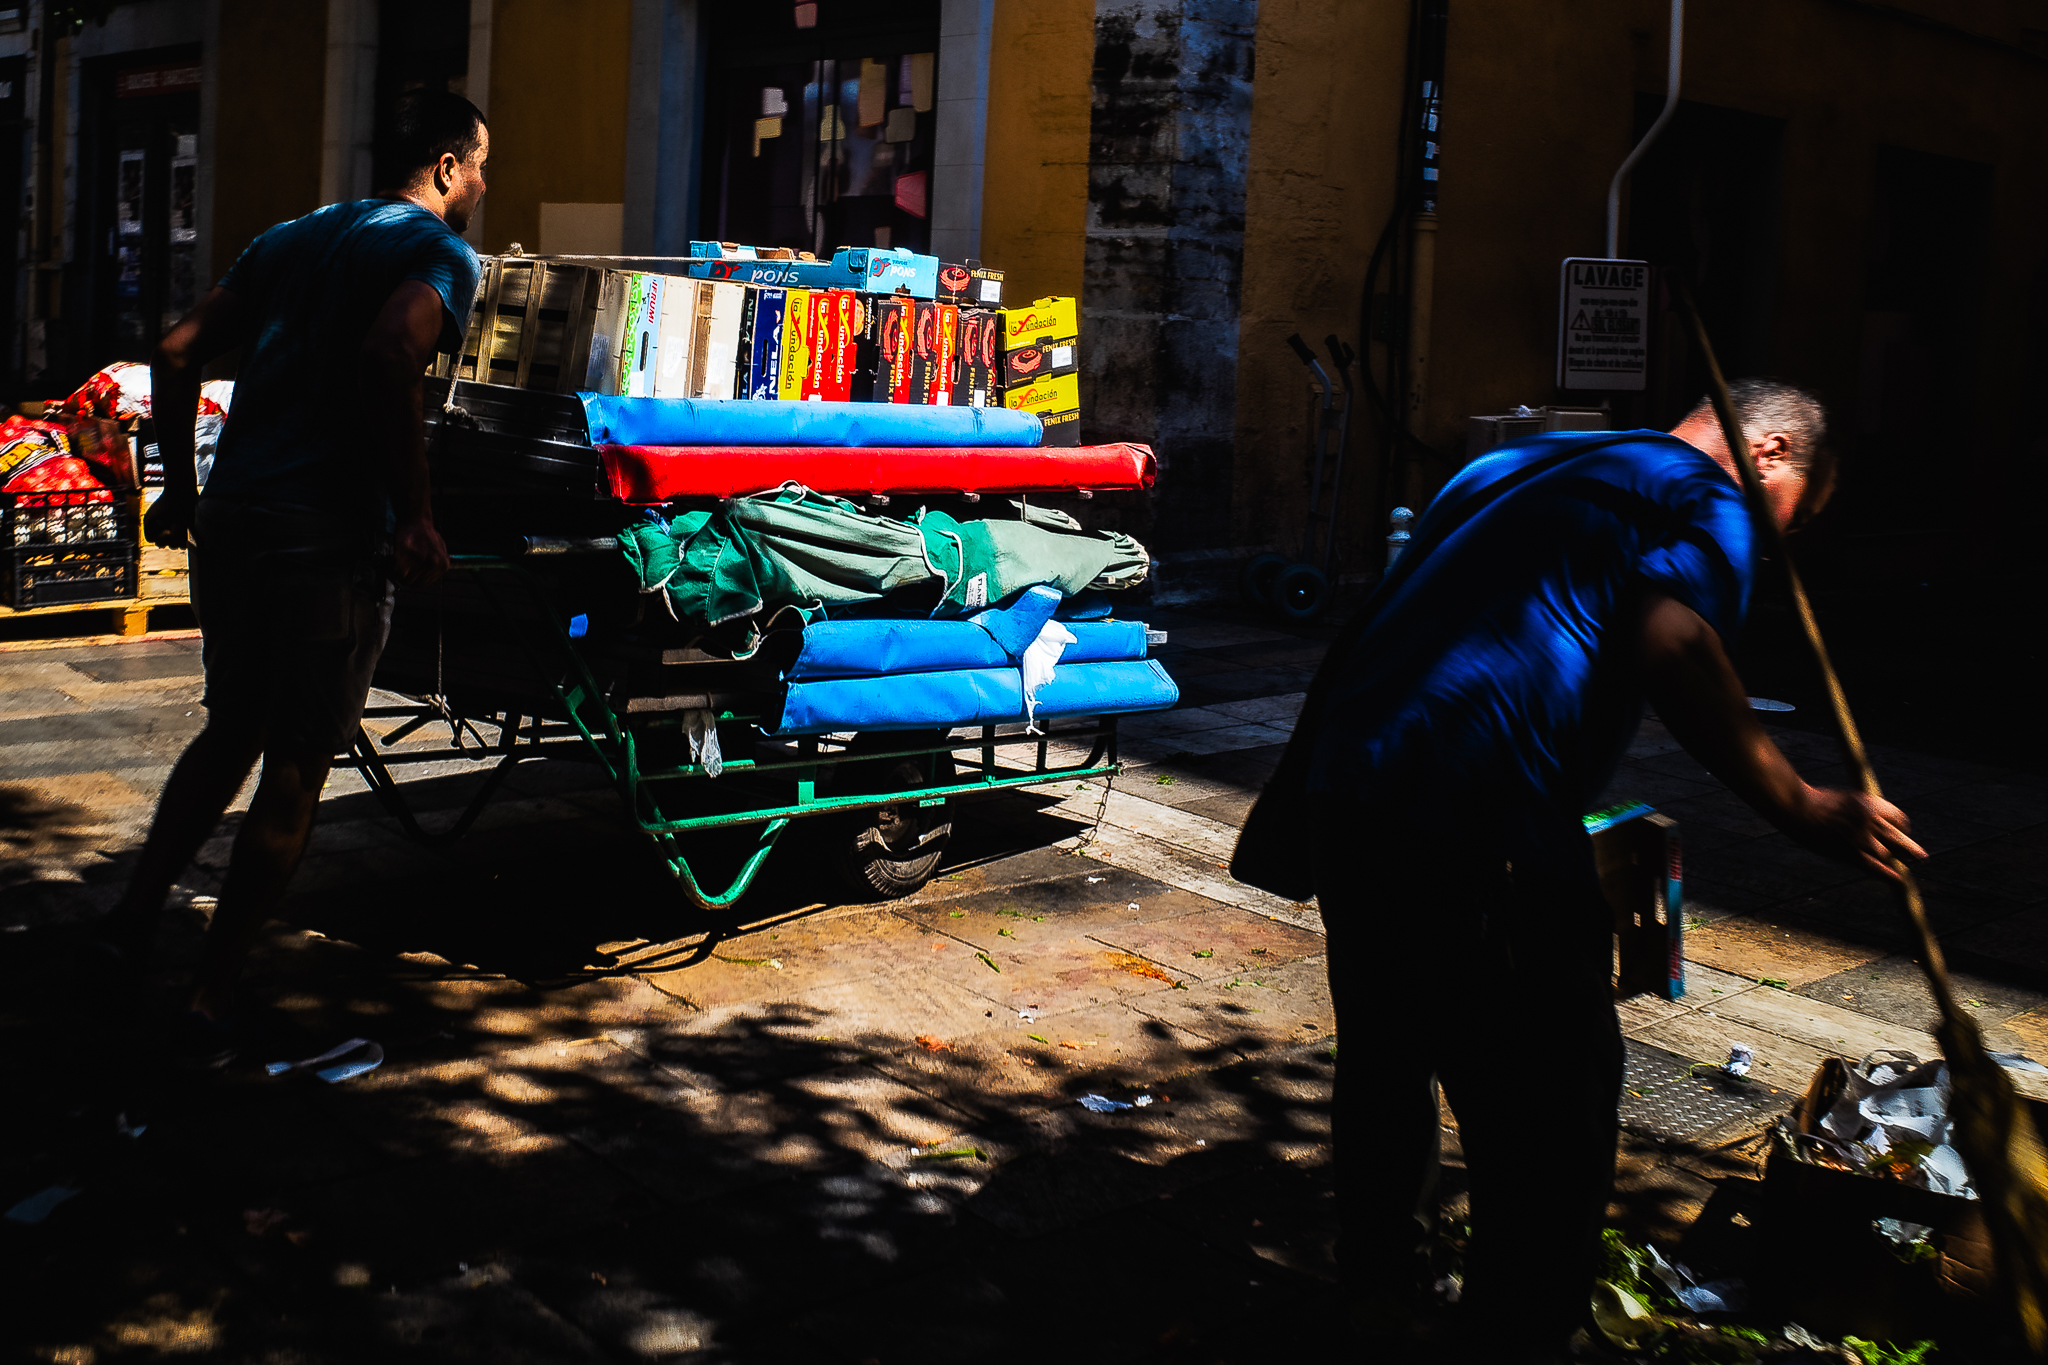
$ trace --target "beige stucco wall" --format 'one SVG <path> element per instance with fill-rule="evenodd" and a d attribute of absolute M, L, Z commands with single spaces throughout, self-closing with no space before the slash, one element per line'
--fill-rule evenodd
<path fill-rule="evenodd" d="M 492 20 L 489 113 L 492 146 L 481 250 L 495 253 L 518 241 L 530 252 L 539 250 L 541 203 L 610 204 L 624 201 L 631 0 L 496 0 Z"/>
<path fill-rule="evenodd" d="M 982 260 L 1007 272 L 1007 297 L 1014 300 L 1081 294 L 1084 268 L 1091 74 L 1094 52 L 1094 0 L 995 0 L 991 50 L 983 200 Z"/>

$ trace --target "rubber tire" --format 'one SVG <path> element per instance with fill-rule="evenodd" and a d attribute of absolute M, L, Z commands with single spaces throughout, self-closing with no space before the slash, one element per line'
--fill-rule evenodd
<path fill-rule="evenodd" d="M 925 807 L 909 801 L 851 814 L 832 833 L 833 862 L 844 883 L 857 894 L 895 900 L 921 890 L 936 872 L 950 837 L 950 814 L 947 807 Z M 880 793 L 928 786 L 919 757 L 844 764 L 834 786 L 836 795 Z M 852 753 L 940 742 L 940 737 L 931 732 L 870 732 L 856 735 L 848 750 Z M 936 785 L 950 784 L 956 772 L 952 753 L 936 755 Z"/>
<path fill-rule="evenodd" d="M 1309 623 L 1318 620 L 1329 607 L 1333 594 L 1328 578 L 1315 566 L 1305 563 L 1295 563 L 1282 570 L 1275 578 L 1273 588 L 1273 603 L 1276 610 L 1288 620 L 1299 623 Z"/>
<path fill-rule="evenodd" d="M 1248 605 L 1271 608 L 1274 604 L 1273 587 L 1276 577 L 1289 563 L 1285 556 L 1270 552 L 1257 555 L 1247 562 L 1240 574 L 1239 585 L 1241 594 Z"/>

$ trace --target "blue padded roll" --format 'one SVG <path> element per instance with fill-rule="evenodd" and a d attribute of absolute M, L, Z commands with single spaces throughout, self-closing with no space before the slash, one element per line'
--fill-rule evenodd
<path fill-rule="evenodd" d="M 842 678 L 904 673 L 1008 667 L 1014 664 L 988 631 L 970 621 L 867 619 L 815 622 L 803 629 L 801 650 L 787 671 L 788 679 Z"/>
<path fill-rule="evenodd" d="M 994 724 L 1023 718 L 1022 674 L 1015 668 L 992 668 L 790 683 L 777 735 L 815 734 L 846 730 L 894 730 Z"/>
<path fill-rule="evenodd" d="M 863 619 L 816 622 L 803 629 L 799 653 L 784 675 L 791 680 L 859 677 L 1014 666 L 1016 659 L 978 618 L 962 621 Z M 1092 662 L 1142 660 L 1146 654 L 1145 625 L 1139 622 L 1076 622 L 1066 626 L 1077 639 L 1063 651 L 1058 667 Z"/>
<path fill-rule="evenodd" d="M 590 444 L 635 446 L 1036 447 L 1042 445 L 1043 422 L 1034 414 L 998 408 L 875 403 L 645 398 L 600 395 L 580 392 Z"/>
<path fill-rule="evenodd" d="M 1037 691 L 1036 714 L 1039 721 L 1059 716 L 1113 714 L 1166 709 L 1179 700 L 1178 688 L 1158 661 L 1141 660 L 1056 666 L 1052 679 Z M 1023 719 L 1021 712 L 1010 719 Z"/>
<path fill-rule="evenodd" d="M 1144 660 L 1147 650 L 1147 626 L 1142 622 L 1108 621 L 1076 621 L 1063 624 L 1076 638 L 1075 643 L 1067 646 L 1061 655 L 1058 667 L 1095 662 Z"/>

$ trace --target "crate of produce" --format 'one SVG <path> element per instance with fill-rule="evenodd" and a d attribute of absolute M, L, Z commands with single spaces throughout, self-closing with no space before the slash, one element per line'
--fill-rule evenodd
<path fill-rule="evenodd" d="M 103 488 L 8 494 L 0 508 L 0 544 L 6 548 L 8 605 L 16 610 L 135 598 L 138 590 L 138 536 L 135 500 Z"/>

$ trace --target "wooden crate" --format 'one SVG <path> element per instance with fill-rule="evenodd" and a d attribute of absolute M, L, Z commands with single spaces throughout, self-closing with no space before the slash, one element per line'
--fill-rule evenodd
<path fill-rule="evenodd" d="M 141 550 L 138 601 L 145 607 L 188 603 L 190 599 L 188 551 L 181 549 L 165 549 L 144 543 Z"/>
<path fill-rule="evenodd" d="M 602 267 L 521 257 L 487 257 L 462 355 L 437 357 L 432 375 L 522 388 L 568 393 L 586 388 L 592 340 L 604 275 Z"/>

